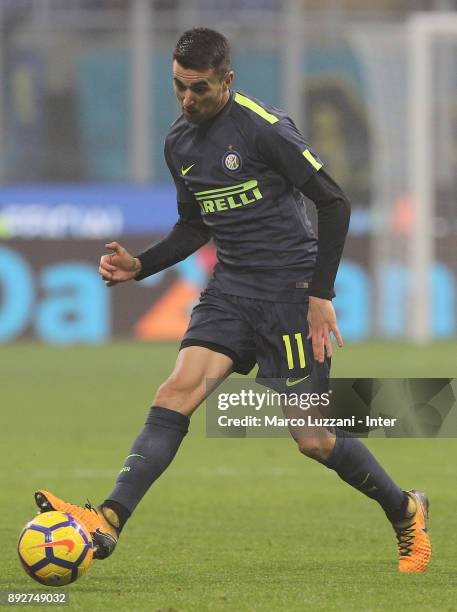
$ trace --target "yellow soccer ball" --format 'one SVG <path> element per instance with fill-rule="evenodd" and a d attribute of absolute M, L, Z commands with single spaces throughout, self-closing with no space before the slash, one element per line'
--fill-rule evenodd
<path fill-rule="evenodd" d="M 93 546 L 91 537 L 86 528 L 75 520 L 71 514 L 57 511 L 41 513 L 26 525 L 20 535 L 18 545 L 18 553 L 20 561 L 27 574 L 40 583 L 47 586 L 64 586 L 76 580 L 90 568 L 93 558 Z"/>

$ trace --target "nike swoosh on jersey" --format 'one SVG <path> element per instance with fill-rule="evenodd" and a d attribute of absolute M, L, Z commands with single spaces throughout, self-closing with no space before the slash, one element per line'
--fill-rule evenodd
<path fill-rule="evenodd" d="M 191 165 L 184 169 L 182 165 L 181 169 L 181 173 L 183 177 L 184 176 L 195 166 L 195 163 L 191 164 Z"/>
<path fill-rule="evenodd" d="M 294 386 L 299 383 L 308 378 L 309 378 L 309 375 L 302 378 L 296 379 L 292 379 L 292 380 L 289 378 L 286 379 L 286 386 L 289 387 Z"/>

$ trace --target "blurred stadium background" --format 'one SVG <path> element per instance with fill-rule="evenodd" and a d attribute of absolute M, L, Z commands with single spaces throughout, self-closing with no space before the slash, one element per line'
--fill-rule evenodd
<path fill-rule="evenodd" d="M 117 337 L 159 341 L 177 340 L 185 329 L 188 315 L 216 258 L 210 245 L 176 267 L 140 283 L 107 291 L 96 272 L 105 240 L 117 239 L 135 253 L 165 233 L 176 219 L 175 193 L 162 156 L 163 139 L 177 112 L 170 76 L 170 54 L 180 32 L 194 25 L 207 25 L 223 30 L 232 41 L 236 88 L 289 111 L 353 201 L 353 215 L 345 257 L 338 276 L 336 305 L 344 338 L 352 344 L 376 339 L 424 342 L 455 339 L 457 328 L 456 300 L 457 266 L 457 1 L 451 0 L 217 0 L 0 0 L 0 344 L 31 337 L 43 343 L 105 343 Z"/>

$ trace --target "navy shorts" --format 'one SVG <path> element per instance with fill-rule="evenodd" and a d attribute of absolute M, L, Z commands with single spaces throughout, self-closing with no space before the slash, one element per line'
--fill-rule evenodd
<path fill-rule="evenodd" d="M 229 356 L 234 361 L 234 372 L 247 375 L 257 363 L 259 367 L 256 380 L 260 383 L 272 386 L 265 379 L 282 379 L 281 391 L 311 390 L 315 392 L 326 392 L 329 385 L 330 359 L 326 359 L 324 363 L 315 362 L 311 342 L 307 339 L 308 333 L 307 315 L 308 300 L 298 303 L 273 302 L 222 293 L 215 289 L 210 289 L 203 292 L 199 302 L 193 309 L 190 322 L 181 344 L 181 348 L 192 346 L 202 346 Z"/>

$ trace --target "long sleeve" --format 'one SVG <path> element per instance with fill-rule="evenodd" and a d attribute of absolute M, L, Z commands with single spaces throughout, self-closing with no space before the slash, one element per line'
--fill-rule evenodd
<path fill-rule="evenodd" d="M 138 255 L 137 256 L 141 263 L 142 268 L 135 280 L 141 280 L 151 275 L 169 267 L 183 260 L 209 241 L 210 237 L 210 233 L 203 223 L 196 203 L 178 203 L 179 219 L 167 236 L 160 241 Z"/>
<path fill-rule="evenodd" d="M 314 202 L 317 209 L 318 219 L 318 248 L 316 264 L 309 292 L 311 296 L 327 299 L 331 299 L 335 296 L 334 289 L 334 283 L 341 258 L 349 225 L 350 215 L 350 202 L 338 185 L 324 170 L 320 170 L 303 184 L 301 190 L 304 195 Z"/>

